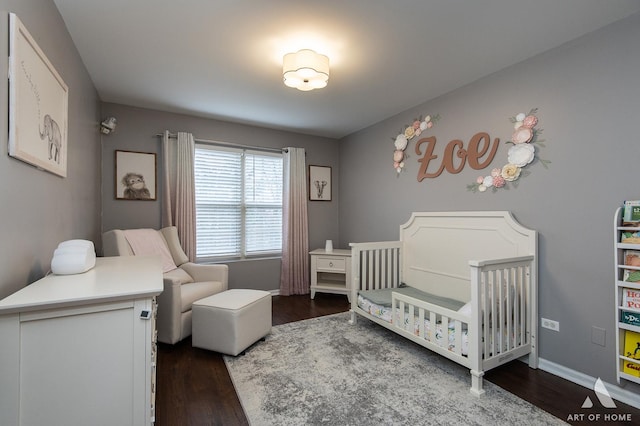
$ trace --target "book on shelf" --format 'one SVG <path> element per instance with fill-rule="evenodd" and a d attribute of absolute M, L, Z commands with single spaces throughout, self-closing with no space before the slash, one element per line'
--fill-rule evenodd
<path fill-rule="evenodd" d="M 621 232 L 620 237 L 620 241 L 621 243 L 632 244 L 640 244 L 640 231 L 632 231 L 626 230 Z"/>
<path fill-rule="evenodd" d="M 640 200 L 628 200 L 624 202 L 622 210 L 622 226 L 640 226 Z"/>
<path fill-rule="evenodd" d="M 639 327 L 640 327 L 640 313 L 638 312 L 634 312 L 623 310 L 621 310 L 620 315 L 620 322 L 623 323 L 634 326 Z"/>
<path fill-rule="evenodd" d="M 629 330 L 625 330 L 624 356 L 634 360 L 638 360 L 638 363 L 630 361 L 624 360 L 623 368 L 623 372 L 633 376 L 640 377 L 640 334 Z"/>
<path fill-rule="evenodd" d="M 636 267 L 640 268 L 640 251 L 634 250 L 625 250 L 623 254 L 624 256 L 624 265 L 629 266 Z M 632 282 L 640 282 L 640 269 L 624 269 L 623 277 L 623 281 Z"/>
<path fill-rule="evenodd" d="M 622 288 L 622 307 L 627 308 L 640 310 L 640 290 L 633 289 L 629 288 Z"/>

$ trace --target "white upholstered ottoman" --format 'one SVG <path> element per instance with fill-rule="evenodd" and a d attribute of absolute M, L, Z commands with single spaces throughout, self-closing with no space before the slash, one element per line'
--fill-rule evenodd
<path fill-rule="evenodd" d="M 192 346 L 235 356 L 263 337 L 270 333 L 272 324 L 272 306 L 271 293 L 266 291 L 246 289 L 231 289 L 199 300 L 193 303 L 192 318 Z"/>

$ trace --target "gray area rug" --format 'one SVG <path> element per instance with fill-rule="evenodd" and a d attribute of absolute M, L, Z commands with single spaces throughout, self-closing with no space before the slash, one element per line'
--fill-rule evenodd
<path fill-rule="evenodd" d="M 349 313 L 344 313 L 276 326 L 264 342 L 258 342 L 242 356 L 224 358 L 240 400 L 251 425 L 439 425 L 547 425 L 566 424 L 559 419 L 485 380 L 484 385 L 486 392 L 480 399 L 469 393 L 471 378 L 468 370 L 361 317 L 355 326 L 348 324 Z"/>

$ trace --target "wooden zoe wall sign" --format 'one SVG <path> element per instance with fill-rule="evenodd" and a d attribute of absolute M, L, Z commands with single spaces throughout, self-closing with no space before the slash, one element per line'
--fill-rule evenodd
<path fill-rule="evenodd" d="M 497 137 L 491 146 L 490 136 L 486 133 L 481 132 L 473 136 L 470 141 L 467 149 L 464 148 L 464 143 L 460 140 L 452 140 L 446 146 L 440 166 L 433 172 L 428 171 L 430 161 L 439 158 L 433 153 L 436 145 L 436 137 L 433 136 L 421 139 L 416 143 L 415 151 L 417 155 L 422 155 L 418 161 L 422 164 L 418 173 L 417 180 L 421 181 L 426 178 L 434 178 L 439 176 L 445 169 L 452 174 L 457 174 L 464 168 L 468 161 L 470 167 L 477 170 L 483 169 L 489 166 L 495 156 L 500 141 Z M 422 145 L 427 143 L 423 155 L 422 150 Z M 458 160 L 454 159 L 454 153 Z"/>
<path fill-rule="evenodd" d="M 419 157 L 420 167 L 417 176 L 419 183 L 427 178 L 436 178 L 446 171 L 451 174 L 459 174 L 467 165 L 475 170 L 482 170 L 490 166 L 496 155 L 500 142 L 499 138 L 492 139 L 487 132 L 479 132 L 471 137 L 467 145 L 461 140 L 456 139 L 448 142 L 444 149 L 442 159 L 435 152 L 437 141 L 436 135 L 418 139 L 415 146 L 415 152 Z M 501 188 L 508 189 L 510 183 L 515 187 L 519 178 L 531 173 L 524 169 L 536 159 L 536 146 L 544 148 L 544 140 L 539 137 L 543 130 L 538 127 L 537 108 L 533 108 L 528 114 L 520 113 L 510 118 L 515 130 L 507 144 L 511 144 L 507 154 L 507 162 L 504 166 L 492 169 L 490 174 L 479 176 L 474 183 L 467 185 L 468 190 L 474 192 L 485 192 L 490 187 L 494 192 Z M 405 166 L 405 152 L 409 140 L 432 127 L 438 115 L 433 120 L 428 114 L 424 120 L 416 120 L 394 139 L 395 152 L 393 157 L 395 170 L 400 174 Z M 550 161 L 538 158 L 539 162 L 546 168 Z"/>

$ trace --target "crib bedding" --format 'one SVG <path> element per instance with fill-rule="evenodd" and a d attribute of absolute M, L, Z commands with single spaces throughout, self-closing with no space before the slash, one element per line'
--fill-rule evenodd
<path fill-rule="evenodd" d="M 413 330 L 410 330 L 411 326 L 410 315 L 407 308 L 402 316 L 400 310 L 396 311 L 396 315 L 393 319 L 393 310 L 390 301 L 387 305 L 384 294 L 388 293 L 390 297 L 392 292 L 404 288 L 376 290 L 370 291 L 362 291 L 358 294 L 357 305 L 363 310 L 373 316 L 386 322 L 393 324 L 402 324 L 404 330 L 412 332 L 416 336 L 420 335 L 420 323 L 417 311 L 414 313 Z M 450 351 L 455 351 L 455 344 L 456 338 L 454 321 L 449 321 L 446 336 L 446 342 L 442 324 L 438 321 L 436 325 L 436 343 L 438 346 L 445 347 Z M 501 336 L 502 350 L 506 350 L 508 340 L 515 344 L 520 344 L 520 339 L 512 332 L 510 337 L 506 327 L 499 327 L 496 331 L 496 337 Z M 462 342 L 461 353 L 464 357 L 468 355 L 468 344 L 469 342 L 467 325 L 463 323 L 461 331 L 462 335 L 461 342 Z M 431 322 L 429 318 L 425 317 L 424 320 L 425 340 L 430 341 Z M 464 306 L 456 311 L 463 312 L 468 304 L 453 303 L 454 307 L 461 305 Z M 417 293 L 409 291 L 400 291 L 404 294 L 415 296 Z M 493 334 L 490 334 L 488 343 L 491 348 L 493 339 Z M 423 300 L 434 302 L 434 300 L 421 298 Z M 421 292 L 425 295 L 429 298 L 429 293 Z M 436 302 L 443 298 L 437 298 Z"/>
<path fill-rule="evenodd" d="M 419 329 L 420 325 L 417 314 L 414 314 L 415 317 L 413 330 L 410 330 L 410 321 L 409 312 L 405 310 L 403 317 L 401 319 L 401 312 L 397 310 L 395 319 L 393 318 L 391 300 L 387 306 L 373 302 L 365 296 L 372 296 L 370 291 L 363 291 L 358 296 L 357 304 L 361 309 L 375 317 L 389 323 L 403 324 L 403 328 L 407 331 L 411 331 L 414 335 L 419 335 Z M 452 320 L 448 325 L 445 342 L 445 334 L 441 323 L 436 323 L 436 344 L 442 347 L 447 347 L 447 350 L 454 351 L 455 345 L 455 326 Z M 465 326 L 462 331 L 462 347 L 461 349 L 462 355 L 467 356 L 468 352 L 468 331 Z M 429 337 L 431 328 L 431 321 L 426 317 L 424 320 L 425 340 L 430 341 Z M 384 298 L 373 298 L 377 301 L 384 300 Z M 389 297 L 391 296 L 391 292 L 389 292 Z M 378 292 L 376 289 L 373 293 Z"/>

